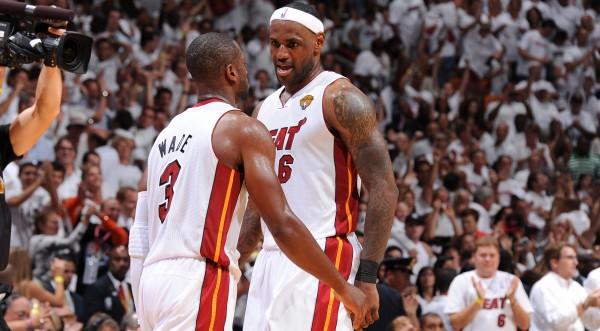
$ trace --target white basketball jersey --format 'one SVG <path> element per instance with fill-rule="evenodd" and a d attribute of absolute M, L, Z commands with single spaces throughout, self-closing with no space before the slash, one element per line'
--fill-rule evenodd
<path fill-rule="evenodd" d="M 224 114 L 236 108 L 217 99 L 212 99 L 201 102 L 173 119 L 170 123 L 158 136 L 150 152 L 148 164 L 148 221 L 150 249 L 145 262 L 145 266 L 164 259 L 179 258 L 205 258 L 208 262 L 212 261 L 223 267 L 229 267 L 234 275 L 239 274 L 237 263 L 238 255 L 236 248 L 241 223 L 247 200 L 243 174 L 219 162 L 212 148 L 212 134 L 217 123 Z"/>
<path fill-rule="evenodd" d="M 471 322 L 463 328 L 463 331 L 477 331 L 481 330 L 492 331 L 517 330 L 512 309 L 506 297 L 511 282 L 514 275 L 501 271 L 497 271 L 495 277 L 484 279 L 477 276 L 476 271 L 472 270 L 461 274 L 455 277 L 449 289 L 448 296 L 444 311 L 447 314 L 451 314 L 456 313 L 468 307 L 470 303 L 476 299 L 477 295 L 472 279 L 474 277 L 476 281 L 481 281 L 482 285 L 485 290 L 485 296 L 482 307 L 475 315 Z M 530 314 L 534 311 L 520 280 L 515 297 L 523 310 Z"/>
<path fill-rule="evenodd" d="M 259 111 L 258 118 L 269 129 L 276 147 L 275 168 L 291 209 L 304 223 L 316 239 L 352 233 L 356 228 L 358 208 L 358 195 L 357 172 L 352 158 L 342 140 L 331 133 L 326 124 L 323 112 L 323 95 L 326 87 L 336 80 L 344 77 L 332 72 L 322 72 L 306 86 L 295 94 L 283 105 L 280 99 L 283 87 L 265 99 Z M 275 242 L 263 221 L 264 248 L 277 248 Z"/>

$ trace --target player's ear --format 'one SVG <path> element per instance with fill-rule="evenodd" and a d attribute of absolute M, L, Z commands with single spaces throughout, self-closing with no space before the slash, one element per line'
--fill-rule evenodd
<path fill-rule="evenodd" d="M 324 47 L 325 43 L 325 34 L 321 32 L 320 32 L 316 34 L 315 39 L 315 52 L 316 54 L 320 54 L 321 53 L 321 49 Z"/>
<path fill-rule="evenodd" d="M 238 80 L 239 79 L 238 75 L 239 76 L 238 72 L 237 72 L 234 64 L 228 64 L 225 71 L 225 75 L 228 82 L 234 82 Z"/>

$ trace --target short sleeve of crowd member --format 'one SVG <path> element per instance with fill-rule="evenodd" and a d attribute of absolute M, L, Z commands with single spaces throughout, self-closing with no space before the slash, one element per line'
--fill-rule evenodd
<path fill-rule="evenodd" d="M 519 49 L 524 49 L 522 50 L 528 51 L 528 48 L 531 43 L 532 33 L 530 30 L 523 35 L 519 41 L 518 46 Z"/>
<path fill-rule="evenodd" d="M 407 0 L 395 0 L 390 4 L 389 11 L 389 22 L 392 24 L 399 24 L 406 10 L 405 5 L 406 7 L 405 2 Z"/>
<path fill-rule="evenodd" d="M 522 282 L 519 279 L 519 283 L 517 291 L 515 296 L 517 301 L 524 311 L 530 314 L 534 312 L 533 306 L 532 305 L 527 294 L 524 289 Z"/>
<path fill-rule="evenodd" d="M 471 278 L 472 272 L 466 272 L 455 277 L 450 286 L 448 294 L 447 301 L 446 305 L 444 309 L 444 313 L 449 314 L 453 314 L 459 312 L 467 307 L 469 303 L 471 295 L 469 294 L 470 290 L 469 289 L 473 286 Z M 473 290 L 473 294 L 475 292 L 474 287 Z"/>
<path fill-rule="evenodd" d="M 2 170 L 11 162 L 17 159 L 19 157 L 15 153 L 11 142 L 9 132 L 10 124 L 6 124 L 4 125 L 0 125 L 0 166 Z"/>

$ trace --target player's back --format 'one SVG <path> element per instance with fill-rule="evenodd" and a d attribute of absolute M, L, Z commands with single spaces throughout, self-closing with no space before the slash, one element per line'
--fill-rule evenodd
<path fill-rule="evenodd" d="M 237 253 L 236 248 L 239 231 L 247 197 L 243 177 L 241 173 L 219 162 L 213 150 L 212 135 L 215 127 L 222 116 L 235 108 L 216 99 L 212 99 L 198 104 L 175 117 L 156 139 L 149 156 L 148 165 L 148 220 L 150 249 L 144 264 L 148 265 L 164 259 L 183 258 L 205 258 L 216 262 L 221 266 L 237 268 Z"/>

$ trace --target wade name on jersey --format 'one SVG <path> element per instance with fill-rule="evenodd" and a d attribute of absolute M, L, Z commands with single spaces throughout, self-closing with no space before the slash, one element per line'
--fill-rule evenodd
<path fill-rule="evenodd" d="M 183 134 L 178 140 L 178 136 L 174 136 L 170 139 L 166 138 L 162 142 L 158 143 L 158 147 L 160 154 L 161 158 L 168 154 L 173 152 L 178 151 L 182 153 L 185 153 L 184 147 L 188 144 L 190 139 L 192 138 L 192 134 Z M 167 151 L 167 141 L 170 140 L 169 148 Z"/>

